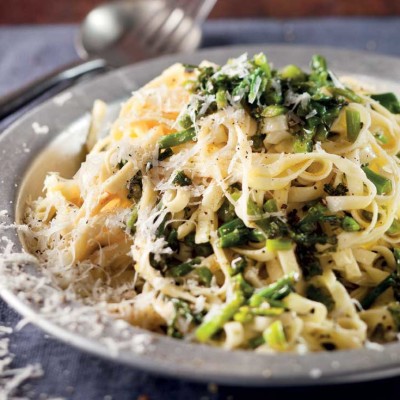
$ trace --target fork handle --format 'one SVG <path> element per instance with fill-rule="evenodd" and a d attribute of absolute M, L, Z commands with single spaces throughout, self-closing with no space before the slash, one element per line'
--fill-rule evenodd
<path fill-rule="evenodd" d="M 52 72 L 0 98 L 0 119 L 4 118 L 18 110 L 50 89 L 63 82 L 67 82 L 71 84 L 77 79 L 91 72 L 101 72 L 107 70 L 108 68 L 106 61 L 102 59 L 90 59 L 92 60 L 79 61 L 63 67 Z"/>

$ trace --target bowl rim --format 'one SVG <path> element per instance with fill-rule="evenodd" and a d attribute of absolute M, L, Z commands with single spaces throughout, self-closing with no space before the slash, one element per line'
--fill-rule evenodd
<path fill-rule="evenodd" d="M 161 375 L 201 382 L 212 382 L 238 386 L 293 386 L 355 382 L 392 376 L 400 374 L 400 343 L 388 344 L 379 349 L 371 348 L 321 353 L 268 355 L 239 350 L 230 352 L 209 346 L 180 341 L 134 327 L 129 328 L 133 336 L 145 334 L 152 338 L 151 351 L 143 353 L 126 351 L 115 354 L 98 338 L 92 339 L 46 319 L 34 305 L 23 300 L 4 282 L 0 282 L 0 295 L 11 307 L 43 330 L 65 342 L 95 355 Z M 7 128 L 0 137 L 0 167 L 3 189 L 0 193 L 0 208 L 9 211 L 5 221 L 13 224 L 17 211 L 24 177 L 38 154 L 49 145 L 49 139 L 54 139 L 71 124 L 80 119 L 91 107 L 94 100 L 99 97 L 110 103 L 125 99 L 134 87 L 140 86 L 174 62 L 198 62 L 204 59 L 219 62 L 246 52 L 252 54 L 262 51 L 268 55 L 271 61 L 282 64 L 295 62 L 303 66 L 313 53 L 326 55 L 333 68 L 373 78 L 378 77 L 389 83 L 400 82 L 400 58 L 327 47 L 259 44 L 205 49 L 189 54 L 170 55 L 124 67 L 79 84 L 65 91 L 35 108 Z M 48 128 L 49 134 L 39 135 L 31 128 L 35 122 Z M 8 231 L 4 233 L 17 247 L 21 246 L 14 232 Z M 61 104 L 62 95 L 66 100 L 68 92 L 74 100 L 68 100 Z M 29 152 L 22 151 L 26 142 L 30 145 Z M 12 158 L 19 155 L 17 162 Z"/>

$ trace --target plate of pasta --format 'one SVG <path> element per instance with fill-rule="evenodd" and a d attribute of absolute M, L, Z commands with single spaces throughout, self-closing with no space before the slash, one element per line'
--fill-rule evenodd
<path fill-rule="evenodd" d="M 397 374 L 400 370 L 400 146 L 399 60 L 388 57 L 323 48 L 277 46 L 208 49 L 194 54 L 170 56 L 124 68 L 62 93 L 17 122 L 0 137 L 2 192 L 0 196 L 1 295 L 20 313 L 54 335 L 85 350 L 155 372 L 197 380 L 250 385 L 308 384 L 318 382 L 342 382 Z"/>

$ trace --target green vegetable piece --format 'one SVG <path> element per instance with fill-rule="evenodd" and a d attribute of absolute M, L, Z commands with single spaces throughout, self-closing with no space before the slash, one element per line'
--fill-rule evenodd
<path fill-rule="evenodd" d="M 345 216 L 342 221 L 341 225 L 343 230 L 347 231 L 348 232 L 352 232 L 359 231 L 361 228 L 361 226 L 357 223 L 358 222 L 351 217 L 347 216 Z"/>
<path fill-rule="evenodd" d="M 260 207 L 253 201 L 249 198 L 248 200 L 247 207 L 247 211 L 248 215 L 255 216 L 259 216 L 263 214 L 261 207 Z"/>
<path fill-rule="evenodd" d="M 275 350 L 280 351 L 284 351 L 287 347 L 288 344 L 287 341 L 282 322 L 280 320 L 276 320 L 263 332 L 263 337 L 268 346 Z"/>
<path fill-rule="evenodd" d="M 264 211 L 270 213 L 277 212 L 278 210 L 278 208 L 275 200 L 273 199 L 269 199 L 264 203 L 263 208 Z"/>
<path fill-rule="evenodd" d="M 173 251 L 177 251 L 179 248 L 179 244 L 177 231 L 176 229 L 172 229 L 167 238 L 167 242 L 169 246 Z"/>
<path fill-rule="evenodd" d="M 232 279 L 235 283 L 240 289 L 246 298 L 249 298 L 254 292 L 254 287 L 246 281 L 241 272 L 235 276 Z"/>
<path fill-rule="evenodd" d="M 192 141 L 194 141 L 196 137 L 196 133 L 194 129 L 190 128 L 183 131 L 171 134 L 164 136 L 159 139 L 159 145 L 160 149 L 164 149 L 174 147 Z"/>
<path fill-rule="evenodd" d="M 136 224 L 138 217 L 138 208 L 136 204 L 132 209 L 128 220 L 127 221 L 126 225 L 131 234 L 135 234 L 136 230 L 135 224 Z"/>
<path fill-rule="evenodd" d="M 257 53 L 253 58 L 253 60 L 254 64 L 262 70 L 267 78 L 270 78 L 271 76 L 271 69 L 265 54 L 261 53 Z"/>
<path fill-rule="evenodd" d="M 373 136 L 382 144 L 388 144 L 389 142 L 389 140 L 387 136 L 382 133 L 378 133 Z"/>
<path fill-rule="evenodd" d="M 254 349 L 264 344 L 265 342 L 265 340 L 263 336 L 257 336 L 253 338 L 251 338 L 248 342 L 248 347 L 252 349 Z"/>
<path fill-rule="evenodd" d="M 139 201 L 142 195 L 143 184 L 142 181 L 142 172 L 139 170 L 130 180 L 128 186 L 128 193 L 127 198 L 129 199 L 133 199 L 137 202 Z"/>
<path fill-rule="evenodd" d="M 270 118 L 285 114 L 288 111 L 286 107 L 279 105 L 269 105 L 262 110 L 261 115 L 263 117 Z"/>
<path fill-rule="evenodd" d="M 210 319 L 206 320 L 199 326 L 195 332 L 195 335 L 198 341 L 203 343 L 208 341 L 211 337 L 221 329 L 225 323 L 232 319 L 235 314 L 245 301 L 245 296 L 239 288 L 235 292 L 233 298 L 229 303 L 225 304 L 219 312 Z"/>
<path fill-rule="evenodd" d="M 264 234 L 261 230 L 257 229 L 250 229 L 248 233 L 248 239 L 252 242 L 262 242 L 266 240 L 266 238 Z"/>
<path fill-rule="evenodd" d="M 242 220 L 238 218 L 235 218 L 235 219 L 228 222 L 224 224 L 219 228 L 218 227 L 218 232 L 219 236 L 223 236 L 227 234 L 231 233 L 238 229 L 242 229 L 246 228 L 246 226 Z"/>
<path fill-rule="evenodd" d="M 234 205 L 226 198 L 225 199 L 220 208 L 219 208 L 217 213 L 219 218 L 220 219 L 224 222 L 228 222 L 233 220 L 237 218 Z"/>
<path fill-rule="evenodd" d="M 361 130 L 361 124 L 360 115 L 359 111 L 350 109 L 346 109 L 346 118 L 347 134 L 347 138 L 350 142 L 354 143 L 357 139 Z"/>
<path fill-rule="evenodd" d="M 319 302 L 325 305 L 328 311 L 330 312 L 334 309 L 335 305 L 335 302 L 332 296 L 326 288 L 322 287 L 320 287 L 310 284 L 307 288 L 306 293 L 306 297 L 311 300 Z"/>
<path fill-rule="evenodd" d="M 196 258 L 194 259 L 186 262 L 173 267 L 169 269 L 168 274 L 173 277 L 182 277 L 190 273 L 194 269 L 194 265 L 197 265 L 201 263 L 201 259 L 200 258 Z"/>
<path fill-rule="evenodd" d="M 398 302 L 393 302 L 388 305 L 388 310 L 391 314 L 393 320 L 395 324 L 397 332 L 399 332 L 400 330 L 400 303 Z"/>
<path fill-rule="evenodd" d="M 311 61 L 311 69 L 314 71 L 320 72 L 321 71 L 327 71 L 327 62 L 325 58 L 323 56 L 316 54 L 317 55 L 313 55 Z"/>
<path fill-rule="evenodd" d="M 400 103 L 394 93 L 388 92 L 389 93 L 374 94 L 370 96 L 373 99 L 379 102 L 380 104 L 391 112 L 395 114 L 396 114 L 400 113 Z"/>
<path fill-rule="evenodd" d="M 298 243 L 296 247 L 295 252 L 296 256 L 303 273 L 306 280 L 314 276 L 321 275 L 323 271 L 319 261 L 315 254 L 315 245 L 308 246 Z"/>
<path fill-rule="evenodd" d="M 259 98 L 265 86 L 263 83 L 265 83 L 260 73 L 254 72 L 250 77 L 250 90 L 248 96 L 248 103 L 253 104 L 257 98 Z"/>
<path fill-rule="evenodd" d="M 198 275 L 200 282 L 207 286 L 210 286 L 213 275 L 209 268 L 205 267 L 198 267 L 200 268 L 196 268 L 194 272 Z"/>
<path fill-rule="evenodd" d="M 189 114 L 185 114 L 180 118 L 179 122 L 180 126 L 184 129 L 188 129 L 192 127 L 193 123 L 192 119 Z"/>
<path fill-rule="evenodd" d="M 298 81 L 305 80 L 306 76 L 306 74 L 296 65 L 291 64 L 286 66 L 282 69 L 279 72 L 279 76 L 283 79 L 289 79 L 294 81 Z"/>
<path fill-rule="evenodd" d="M 387 234 L 391 235 L 395 235 L 400 233 L 400 221 L 398 219 L 394 219 L 390 227 L 386 232 Z"/>
<path fill-rule="evenodd" d="M 396 264 L 396 269 L 397 275 L 400 275 L 400 249 L 398 248 L 394 248 L 393 250 L 393 254 L 395 258 Z"/>
<path fill-rule="evenodd" d="M 273 283 L 267 286 L 256 291 L 249 300 L 250 307 L 257 307 L 261 305 L 264 300 L 272 299 L 279 300 L 277 297 L 283 298 L 281 295 L 286 293 L 286 290 L 293 291 L 293 286 L 298 278 L 297 273 L 290 273 Z"/>
<path fill-rule="evenodd" d="M 293 145 L 293 149 L 294 153 L 305 153 L 312 152 L 313 148 L 313 144 L 312 140 L 304 139 L 301 137 L 297 137 L 294 142 Z"/>
<path fill-rule="evenodd" d="M 244 271 L 248 264 L 246 257 L 242 256 L 240 256 L 231 261 L 231 266 L 230 275 L 233 276 Z"/>
<path fill-rule="evenodd" d="M 284 251 L 292 249 L 293 245 L 293 242 L 289 239 L 267 239 L 266 244 L 266 248 L 270 251 Z"/>
<path fill-rule="evenodd" d="M 192 180 L 182 171 L 178 171 L 175 176 L 172 182 L 174 184 L 180 186 L 189 186 L 192 184 Z"/>
<path fill-rule="evenodd" d="M 335 189 L 332 184 L 324 184 L 324 191 L 330 196 L 344 196 L 347 194 L 348 190 L 347 186 L 342 183 L 339 183 Z"/>
<path fill-rule="evenodd" d="M 216 94 L 216 98 L 217 108 L 220 109 L 227 107 L 228 103 L 226 93 L 226 91 L 222 89 L 220 89 Z"/>
<path fill-rule="evenodd" d="M 256 134 L 251 137 L 252 143 L 252 147 L 253 151 L 259 151 L 263 149 L 264 148 L 264 144 L 263 142 L 266 136 L 266 134 Z"/>
<path fill-rule="evenodd" d="M 118 169 L 122 169 L 128 161 L 126 160 L 121 160 L 117 165 Z"/>
<path fill-rule="evenodd" d="M 220 237 L 218 244 L 219 247 L 224 248 L 234 247 L 242 245 L 248 242 L 248 233 L 249 233 L 248 229 L 235 229 L 235 230 L 227 234 Z"/>
<path fill-rule="evenodd" d="M 320 86 L 326 85 L 328 76 L 327 64 L 326 60 L 323 56 L 319 55 L 313 55 L 311 61 L 311 69 L 312 71 L 310 75 L 310 80 L 315 82 Z"/>
<path fill-rule="evenodd" d="M 220 237 L 218 245 L 222 248 L 227 248 L 236 246 L 244 244 L 248 242 L 251 230 L 248 228 L 246 226 L 242 220 L 237 218 L 224 224 L 218 229 L 218 233 Z"/>
<path fill-rule="evenodd" d="M 362 98 L 356 94 L 350 89 L 348 88 L 344 88 L 330 87 L 329 89 L 333 95 L 340 96 L 342 96 L 351 101 L 357 103 L 362 103 Z"/>
<path fill-rule="evenodd" d="M 377 300 L 377 298 L 393 285 L 394 281 L 392 275 L 390 275 L 382 281 L 380 283 L 367 293 L 367 295 L 362 299 L 360 303 L 363 309 L 369 309 L 373 303 Z"/>
<path fill-rule="evenodd" d="M 196 244 L 195 241 L 195 233 L 191 233 L 184 238 L 184 243 L 188 246 L 192 248 L 196 256 L 205 257 L 207 257 L 213 253 L 213 251 L 212 247 L 210 243 L 206 243 Z"/>
<path fill-rule="evenodd" d="M 173 155 L 174 153 L 172 149 L 168 147 L 169 148 L 161 149 L 159 151 L 158 161 L 163 161 Z"/>
<path fill-rule="evenodd" d="M 195 70 L 199 68 L 199 66 L 197 65 L 191 64 L 187 64 L 186 63 L 182 64 L 182 65 L 187 73 L 193 72 Z"/>
<path fill-rule="evenodd" d="M 234 320 L 243 323 L 247 323 L 253 320 L 254 316 L 263 316 L 272 317 L 281 315 L 285 310 L 282 308 L 272 308 L 274 307 L 266 308 L 251 308 L 248 306 L 242 306 L 237 313 L 233 317 Z"/>
<path fill-rule="evenodd" d="M 369 168 L 367 167 L 362 167 L 362 168 L 365 173 L 367 177 L 375 186 L 379 195 L 389 194 L 392 190 L 392 184 L 391 180 L 376 173 Z"/>
<path fill-rule="evenodd" d="M 238 322 L 242 323 L 246 323 L 250 322 L 254 319 L 254 315 L 251 313 L 250 308 L 246 306 L 242 306 L 237 313 L 234 314 L 233 319 Z"/>

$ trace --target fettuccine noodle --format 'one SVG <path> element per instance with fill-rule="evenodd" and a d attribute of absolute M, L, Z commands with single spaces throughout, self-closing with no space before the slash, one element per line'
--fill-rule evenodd
<path fill-rule="evenodd" d="M 347 82 L 347 88 L 328 70 L 322 57 L 314 56 L 310 75 L 293 65 L 278 71 L 272 70 L 262 53 L 249 61 L 245 54 L 221 67 L 205 62 L 198 66 L 174 65 L 134 94 L 125 104 L 106 137 L 96 137 L 107 108 L 103 102 L 96 102 L 87 146 L 88 152 L 86 160 L 72 179 L 65 179 L 56 173 L 49 173 L 44 183 L 45 195 L 27 206 L 26 221 L 31 230 L 30 247 L 63 288 L 72 288 L 87 302 L 108 301 L 110 313 L 135 325 L 175 337 L 209 343 L 229 349 L 238 348 L 254 349 L 258 352 L 296 352 L 360 348 L 370 341 L 382 343 L 395 340 L 400 326 L 400 251 L 400 193 L 399 170 L 400 133 L 398 103 L 388 94 L 373 96 L 357 82 Z"/>

